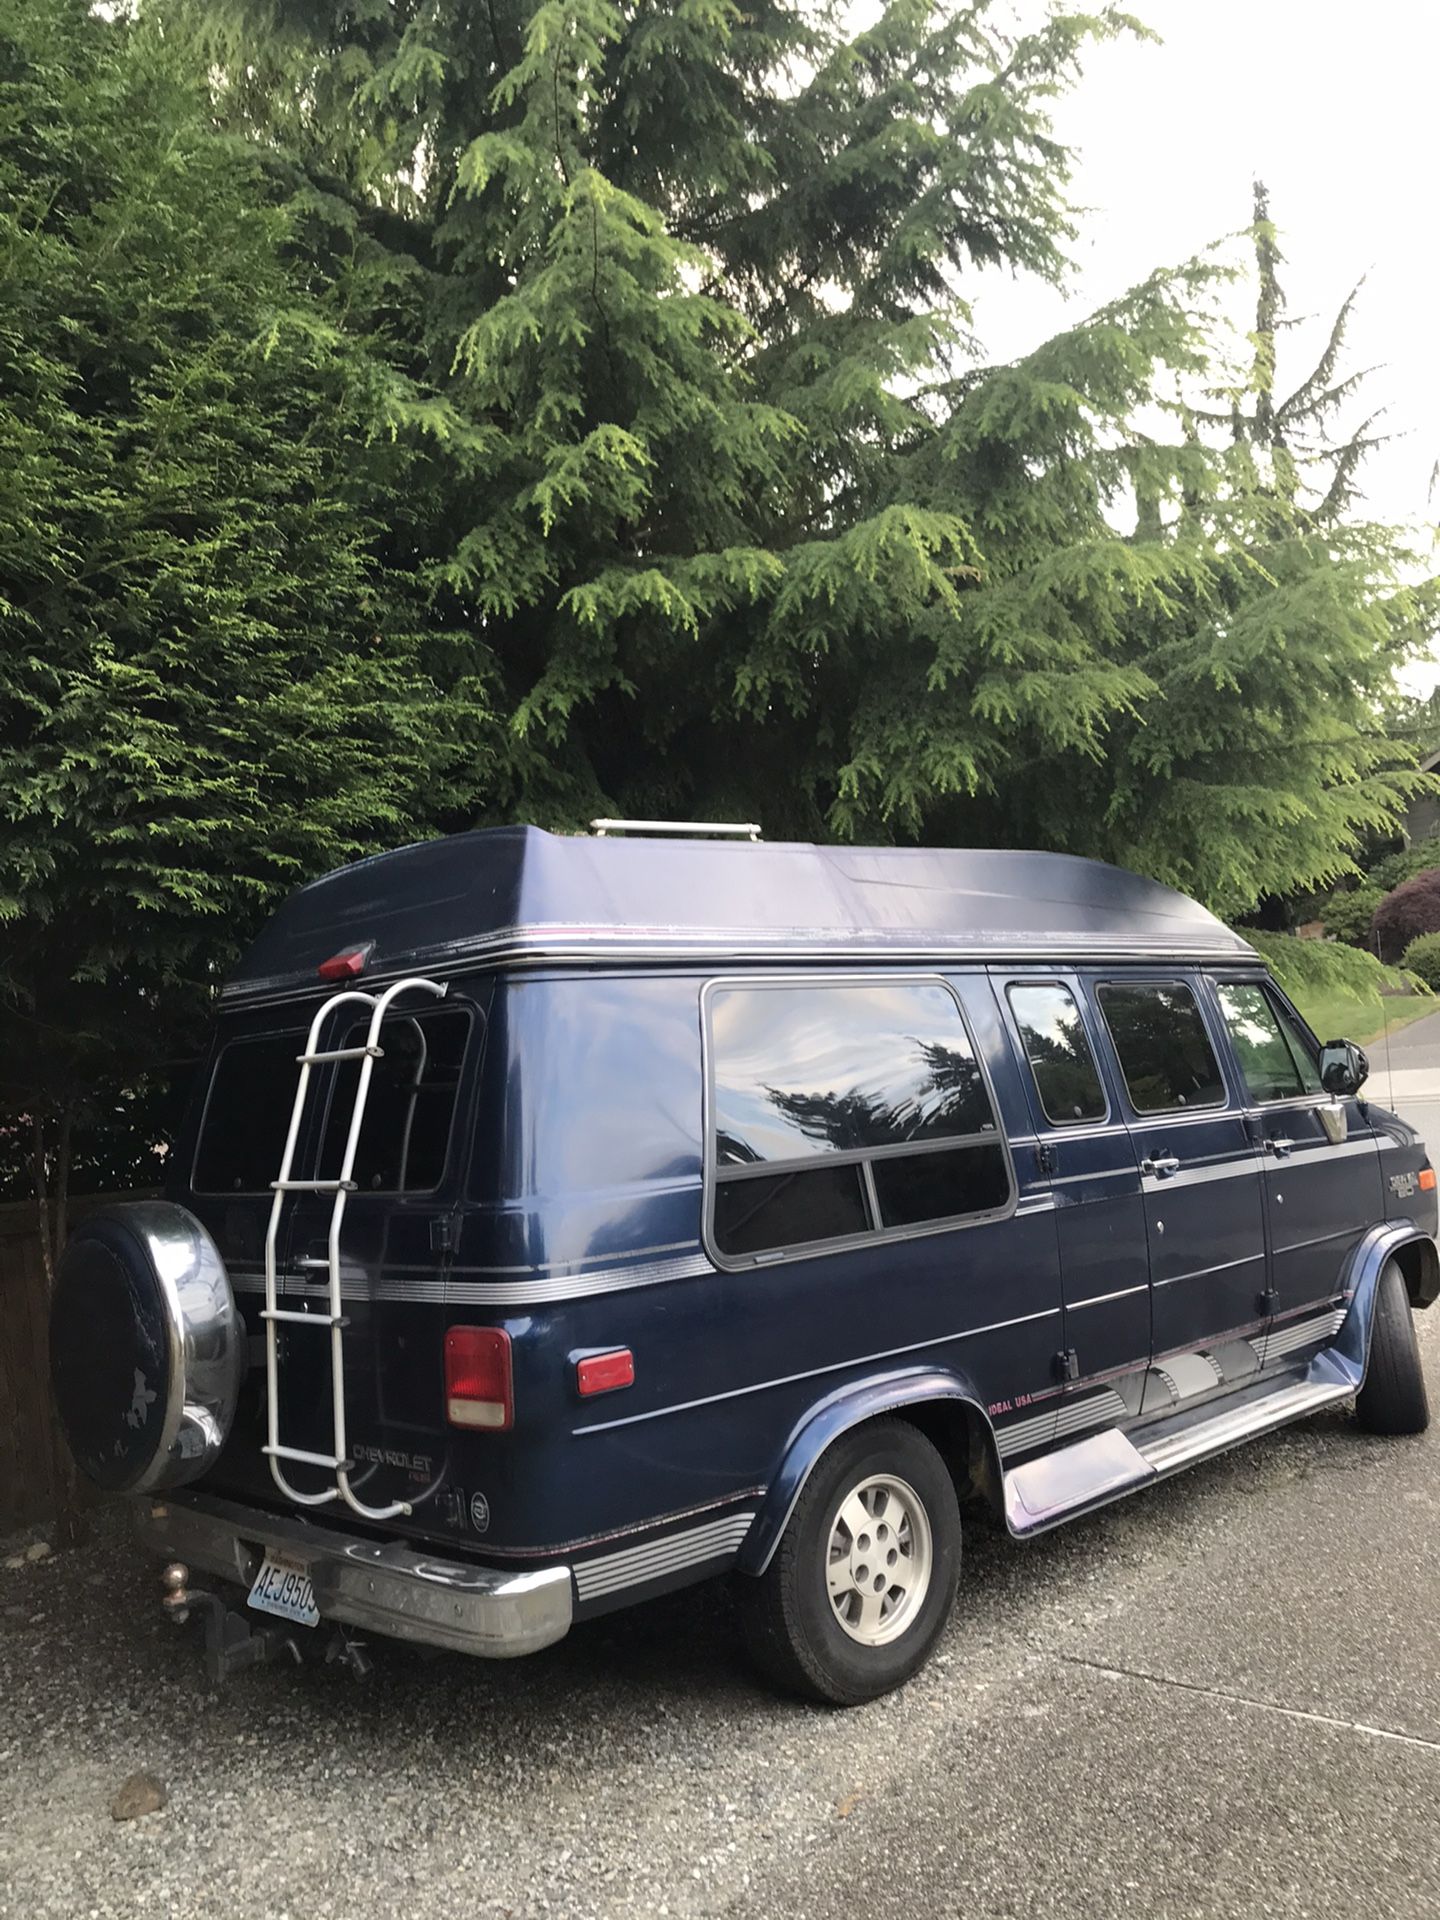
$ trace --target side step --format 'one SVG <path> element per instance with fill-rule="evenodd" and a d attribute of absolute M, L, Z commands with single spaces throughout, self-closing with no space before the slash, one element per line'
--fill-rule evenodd
<path fill-rule="evenodd" d="M 1223 1406 L 1205 1417 L 1148 1437 L 1141 1433 L 1134 1439 L 1114 1427 L 1027 1462 L 1003 1474 L 1005 1517 L 1011 1535 L 1024 1538 L 1261 1434 L 1354 1395 L 1355 1382 L 1337 1378 L 1320 1356 L 1305 1378 L 1282 1382 L 1244 1404 Z"/>

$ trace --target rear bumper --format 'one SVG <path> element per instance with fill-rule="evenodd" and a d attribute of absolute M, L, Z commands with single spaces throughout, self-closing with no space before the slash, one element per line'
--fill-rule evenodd
<path fill-rule="evenodd" d="M 137 1510 L 140 1538 L 158 1554 L 249 1589 L 269 1548 L 307 1565 L 321 1617 L 406 1640 L 486 1657 L 507 1658 L 536 1651 L 563 1638 L 572 1623 L 572 1575 L 567 1565 L 521 1570 L 499 1570 L 435 1558 L 401 1542 L 378 1542 L 203 1494 L 183 1494 L 143 1500 Z"/>

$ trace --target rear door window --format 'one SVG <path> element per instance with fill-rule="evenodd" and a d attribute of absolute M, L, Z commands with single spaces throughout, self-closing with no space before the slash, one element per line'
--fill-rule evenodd
<path fill-rule="evenodd" d="M 391 1014 L 381 1030 L 382 1057 L 376 1061 L 352 1175 L 360 1191 L 423 1192 L 437 1187 L 443 1175 L 471 1022 L 470 1012 L 458 1006 L 414 1016 Z M 222 1050 L 215 1067 L 196 1154 L 192 1187 L 202 1193 L 264 1193 L 278 1177 L 300 1070 L 297 1059 L 306 1041 L 302 1031 L 232 1041 Z M 338 1178 L 353 1111 L 360 1063 L 350 1061 L 313 1070 L 307 1116 L 312 1124 L 323 1114 L 318 1164 L 312 1169 L 302 1164 L 308 1133 L 297 1151 L 294 1177 Z M 322 1045 L 345 1047 L 363 1044 L 367 1023 L 358 1020 L 344 1033 L 325 1036 Z"/>
<path fill-rule="evenodd" d="M 292 1032 L 231 1041 L 220 1053 L 211 1080 L 192 1177 L 193 1190 L 204 1193 L 265 1192 L 278 1176 L 299 1072 L 295 1057 L 303 1050 L 304 1034 Z"/>
<path fill-rule="evenodd" d="M 738 1259 L 995 1213 L 1009 1205 L 1010 1166 L 983 1073 L 951 990 L 937 982 L 717 986 L 706 996 L 711 1118 L 711 1221 L 714 1244 L 723 1256 Z"/>
<path fill-rule="evenodd" d="M 1194 994 L 1186 983 L 1102 984 L 1098 996 L 1135 1112 L 1145 1114 L 1224 1105 L 1225 1096 L 1223 1079 Z"/>
<path fill-rule="evenodd" d="M 1080 1011 L 1070 990 L 1058 983 L 1012 984 L 1008 991 L 1011 1007 L 1045 1115 L 1054 1126 L 1072 1125 L 1105 1118 L 1108 1104 Z"/>
<path fill-rule="evenodd" d="M 1260 984 L 1217 981 L 1216 990 L 1221 1010 L 1251 1098 L 1260 1104 L 1301 1097 L 1322 1092 L 1318 1070 L 1307 1041 L 1282 1006 Z"/>
<path fill-rule="evenodd" d="M 457 1007 L 411 1016 L 390 1014 L 379 1035 L 384 1055 L 375 1063 L 352 1175 L 360 1191 L 423 1192 L 438 1186 L 443 1175 L 470 1025 L 470 1014 Z M 319 1179 L 338 1179 L 353 1113 L 361 1062 L 347 1061 L 337 1066 L 319 1159 Z M 340 1044 L 347 1047 L 364 1044 L 368 1022 L 358 1020 Z"/>

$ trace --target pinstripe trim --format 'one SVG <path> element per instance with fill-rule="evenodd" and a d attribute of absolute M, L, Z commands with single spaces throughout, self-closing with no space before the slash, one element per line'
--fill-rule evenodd
<path fill-rule="evenodd" d="M 855 1357 L 788 1375 L 754 1382 L 744 1386 L 609 1421 L 598 1422 L 572 1429 L 575 1435 L 600 1433 L 657 1419 L 761 1392 L 927 1350 L 1012 1327 L 1059 1316 L 1062 1310 L 1057 1307 L 1003 1321 L 930 1338 L 897 1348 Z"/>
<path fill-rule="evenodd" d="M 573 1570 L 578 1596 L 582 1603 L 715 1559 L 729 1557 L 738 1551 L 755 1517 L 753 1510 L 727 1516 L 693 1529 L 575 1564 Z"/>
<path fill-rule="evenodd" d="M 1061 1406 L 1058 1414 L 1052 1410 L 995 1431 L 1001 1460 L 1053 1439 L 1057 1440 L 1103 1425 L 1112 1425 L 1129 1417 L 1125 1403 L 1113 1389 L 1106 1388 L 1097 1393 Z"/>
<path fill-rule="evenodd" d="M 1286 1326 L 1264 1337 L 1263 1342 L 1251 1342 L 1263 1348 L 1261 1365 L 1268 1365 L 1277 1358 L 1319 1340 L 1331 1340 L 1346 1318 L 1346 1309 L 1340 1308 L 1316 1318 Z"/>

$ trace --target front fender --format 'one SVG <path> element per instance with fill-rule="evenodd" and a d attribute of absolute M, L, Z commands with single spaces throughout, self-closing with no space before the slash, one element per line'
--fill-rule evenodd
<path fill-rule="evenodd" d="M 1420 1245 L 1429 1251 L 1431 1272 L 1437 1255 L 1433 1238 L 1409 1220 L 1396 1220 L 1371 1229 L 1352 1255 L 1345 1291 L 1350 1308 L 1332 1345 L 1322 1352 L 1312 1366 L 1312 1372 L 1324 1371 L 1358 1391 L 1365 1379 L 1380 1277 L 1388 1261 L 1406 1246 Z"/>
<path fill-rule="evenodd" d="M 765 1498 L 741 1548 L 737 1563 L 741 1571 L 756 1575 L 764 1572 L 777 1547 L 811 1472 L 825 1451 L 840 1435 L 863 1422 L 925 1402 L 962 1403 L 981 1419 L 996 1472 L 1000 1465 L 992 1424 L 977 1394 L 963 1376 L 944 1368 L 914 1368 L 847 1385 L 809 1409 L 787 1438 L 780 1466 L 771 1479 Z"/>

